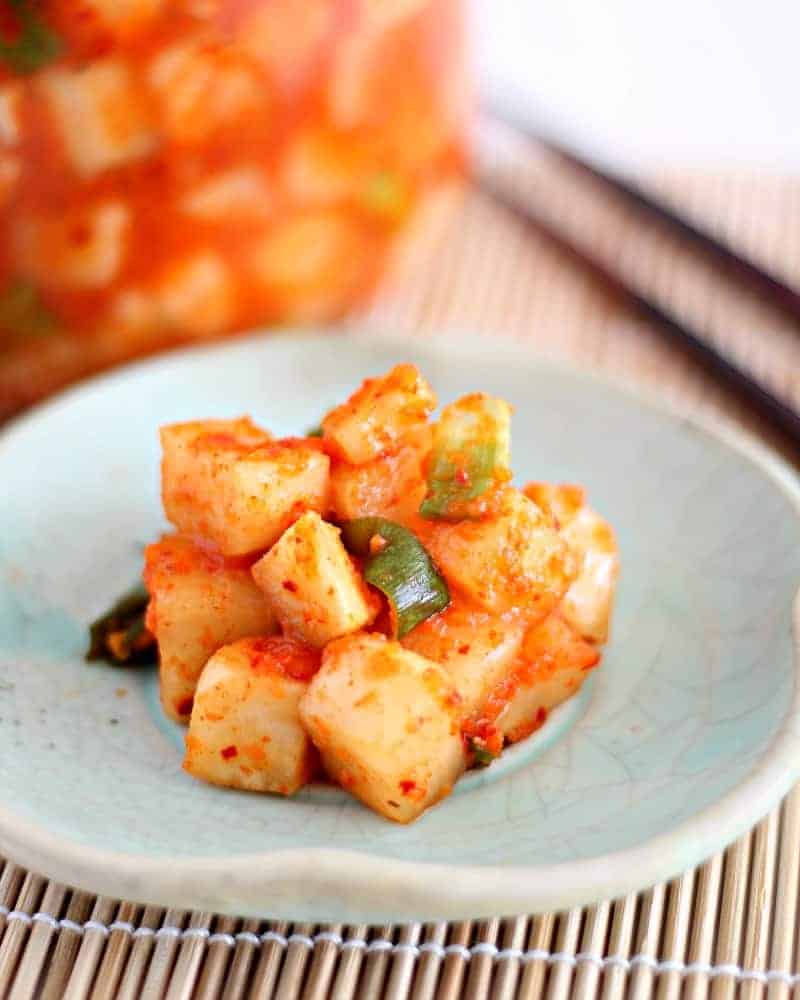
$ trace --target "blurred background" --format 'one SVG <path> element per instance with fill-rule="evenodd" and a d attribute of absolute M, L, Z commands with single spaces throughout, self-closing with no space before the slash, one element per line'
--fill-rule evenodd
<path fill-rule="evenodd" d="M 800 282 L 800 122 L 796 110 L 800 5 L 782 0 L 674 0 L 669 5 L 622 0 L 533 3 L 514 0 L 0 0 L 0 419 L 72 382 L 135 357 L 254 329 L 361 321 L 408 331 L 479 325 L 482 281 L 509 294 L 485 312 L 485 327 L 526 334 L 533 350 L 595 362 L 621 348 L 620 330 L 634 323 L 634 314 L 601 294 L 596 262 L 733 356 L 750 342 L 781 398 L 797 393 L 799 296 L 788 319 L 730 281 L 729 267 L 709 262 L 538 141 L 543 130 L 583 155 L 617 169 L 790 284 Z M 512 114 L 536 134 L 478 128 L 486 107 Z M 558 304 L 585 296 L 596 304 L 569 317 Z M 656 352 L 652 322 L 641 335 Z"/>
<path fill-rule="evenodd" d="M 597 155 L 620 166 L 645 166 L 655 164 L 753 167 L 787 171 L 800 169 L 800 122 L 796 99 L 800 75 L 795 41 L 800 37 L 800 4 L 787 0 L 754 3 L 749 0 L 673 0 L 669 3 L 644 3 L 633 0 L 560 0 L 556 3 L 535 3 L 524 0 L 472 0 L 471 8 L 478 73 L 483 92 L 514 103 L 582 140 Z"/>

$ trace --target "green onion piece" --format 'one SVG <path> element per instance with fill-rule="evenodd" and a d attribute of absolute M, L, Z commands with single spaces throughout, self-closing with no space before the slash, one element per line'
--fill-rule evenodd
<path fill-rule="evenodd" d="M 393 220 L 401 217 L 407 210 L 410 204 L 410 195 L 407 183 L 400 175 L 387 171 L 380 171 L 370 178 L 361 193 L 361 201 L 365 208 L 372 214 Z"/>
<path fill-rule="evenodd" d="M 468 742 L 468 748 L 473 755 L 474 764 L 478 767 L 488 767 L 492 762 L 498 758 L 499 754 L 494 753 L 484 746 L 477 742 L 471 737 Z"/>
<path fill-rule="evenodd" d="M 38 291 L 31 283 L 23 281 L 15 281 L 0 294 L 0 330 L 16 335 L 47 336 L 57 332 L 57 322 L 41 301 Z"/>
<path fill-rule="evenodd" d="M 323 438 L 323 429 L 321 425 L 320 426 L 316 426 L 307 431 L 305 435 L 306 437 L 315 438 Z"/>
<path fill-rule="evenodd" d="M 0 60 L 16 73 L 25 75 L 35 71 L 56 59 L 62 51 L 62 42 L 38 14 L 36 0 L 7 0 L 8 10 L 5 17 L 4 32 L 0 31 Z"/>
<path fill-rule="evenodd" d="M 472 516 L 469 504 L 485 493 L 497 482 L 510 478 L 510 407 L 504 401 L 480 394 L 472 394 L 446 407 L 434 428 L 433 448 L 428 466 L 427 492 L 420 508 L 420 514 L 427 519 L 459 520 Z"/>
<path fill-rule="evenodd" d="M 133 665 L 154 664 L 156 660 L 155 639 L 145 626 L 145 617 L 149 596 L 145 588 L 139 585 L 123 596 L 104 614 L 90 625 L 90 642 L 85 659 L 90 662 L 103 660 L 113 665 Z"/>
<path fill-rule="evenodd" d="M 397 638 L 401 638 L 422 622 L 448 606 L 450 598 L 446 582 L 436 569 L 426 549 L 412 532 L 398 523 L 379 517 L 364 517 L 346 522 L 342 528 L 342 538 L 345 545 L 351 552 L 364 558 L 364 579 L 386 596 L 390 604 Z"/>

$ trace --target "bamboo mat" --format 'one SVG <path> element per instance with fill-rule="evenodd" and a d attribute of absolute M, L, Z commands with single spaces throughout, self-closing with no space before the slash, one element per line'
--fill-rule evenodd
<path fill-rule="evenodd" d="M 0 998 L 129 998 L 265 998 L 456 998 L 650 998 L 800 1000 L 800 793 L 800 788 L 745 838 L 684 877 L 624 899 L 566 913 L 469 923 L 370 927 L 271 923 L 144 907 L 75 892 L 5 862 L 0 875 Z M 571 359 L 645 386 L 689 411 L 715 411 L 781 448 L 768 432 L 547 238 L 523 227 L 476 192 L 467 197 L 443 244 L 429 248 L 427 264 L 386 294 L 365 317 L 374 327 L 426 338 L 442 330 L 475 332 L 522 341 L 542 356 Z M 767 307 L 656 228 L 643 229 L 640 221 L 597 188 L 542 157 L 525 157 L 497 154 L 494 166 L 524 188 L 542 214 L 619 269 L 642 289 L 692 322 L 800 407 L 800 334 Z M 765 264 L 800 285 L 800 178 L 663 171 L 646 181 Z"/>

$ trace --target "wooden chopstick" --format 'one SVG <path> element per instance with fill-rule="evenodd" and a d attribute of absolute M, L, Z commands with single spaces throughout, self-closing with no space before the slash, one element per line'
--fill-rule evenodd
<path fill-rule="evenodd" d="M 575 245 L 536 212 L 529 201 L 509 191 L 507 186 L 489 171 L 478 168 L 477 179 L 482 190 L 518 219 L 533 227 L 576 261 L 588 269 L 612 291 L 623 298 L 654 325 L 671 343 L 679 345 L 701 366 L 759 414 L 790 441 L 796 454 L 800 454 L 800 415 L 793 408 L 773 394 L 754 377 L 746 372 L 694 330 L 665 309 L 640 293 L 593 256 Z"/>
<path fill-rule="evenodd" d="M 790 318 L 800 325 L 800 291 L 758 265 L 722 239 L 679 213 L 667 204 L 644 190 L 633 181 L 625 178 L 605 166 L 601 167 L 584 155 L 569 148 L 550 136 L 536 130 L 516 116 L 504 112 L 492 115 L 532 142 L 544 147 L 573 168 L 602 183 L 620 197 L 640 210 L 670 227 L 683 238 L 725 267 L 731 275 L 747 283 L 752 290 L 763 296 Z"/>

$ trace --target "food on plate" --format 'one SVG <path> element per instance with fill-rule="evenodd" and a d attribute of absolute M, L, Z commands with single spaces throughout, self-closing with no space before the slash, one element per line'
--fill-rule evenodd
<path fill-rule="evenodd" d="M 547 716 L 548 712 L 580 688 L 587 672 L 593 669 L 600 661 L 600 652 L 596 646 L 580 637 L 561 616 L 557 611 L 526 631 L 517 663 L 484 702 L 484 710 L 479 722 L 490 721 L 498 728 L 508 743 L 517 742 L 535 730 Z"/>
<path fill-rule="evenodd" d="M 585 502 L 585 492 L 579 487 L 531 483 L 525 489 L 526 495 L 558 520 L 561 535 L 574 550 L 579 560 L 579 571 L 563 599 L 562 616 L 585 638 L 601 644 L 606 641 L 618 569 L 618 557 L 616 541 L 610 525 Z"/>
<path fill-rule="evenodd" d="M 614 532 L 577 486 L 532 482 L 520 490 L 511 483 L 511 406 L 484 393 L 473 393 L 444 407 L 435 420 L 436 395 L 415 366 L 405 364 L 364 382 L 350 398 L 325 416 L 320 429 L 300 438 L 276 438 L 246 417 L 195 421 L 162 427 L 162 496 L 165 512 L 176 531 L 146 547 L 144 577 L 148 594 L 132 594 L 92 626 L 90 658 L 130 664 L 149 658 L 157 642 L 162 706 L 171 719 L 188 723 L 184 767 L 189 774 L 213 784 L 289 796 L 315 778 L 326 776 L 386 818 L 408 824 L 449 793 L 466 769 L 488 765 L 509 746 L 535 733 L 555 707 L 575 693 L 598 664 L 607 638 L 619 563 Z"/>
<path fill-rule="evenodd" d="M 433 428 L 432 454 L 427 466 L 426 494 L 420 510 L 424 517 L 449 521 L 472 520 L 488 512 L 490 503 L 503 493 L 497 488 L 510 479 L 510 407 L 505 401 L 491 398 L 481 393 L 473 393 L 446 407 Z"/>
<path fill-rule="evenodd" d="M 341 538 L 341 531 L 312 510 L 308 510 L 294 523 L 253 567 L 252 573 L 268 604 L 273 608 L 284 631 L 296 636 L 309 645 L 321 648 L 334 639 L 366 627 L 375 617 L 379 609 L 378 602 L 368 589 L 366 580 L 357 570 Z"/>
<path fill-rule="evenodd" d="M 282 636 L 243 638 L 222 647 L 210 657 L 197 684 L 186 741 L 185 770 L 194 776 L 211 783 L 236 788 L 289 795 L 310 781 L 318 765 L 317 751 L 300 719 L 299 706 L 320 663 L 320 653 L 301 642 Z"/>
<path fill-rule="evenodd" d="M 165 346 L 215 337 L 268 324 L 333 320 L 370 295 L 384 274 L 396 271 L 455 204 L 465 173 L 470 94 L 464 57 L 463 0 L 91 0 L 10 0 L 0 5 L 0 417 L 89 372 Z"/>
<path fill-rule="evenodd" d="M 277 540 L 298 514 L 308 509 L 322 510 L 327 498 L 329 459 L 318 441 L 292 439 L 273 441 L 270 435 L 256 428 L 248 418 L 227 421 L 204 421 L 172 425 L 162 429 L 162 496 L 166 516 L 180 532 L 207 538 L 227 556 L 243 555 L 264 550 Z"/>
<path fill-rule="evenodd" d="M 506 487 L 490 515 L 451 522 L 433 524 L 428 535 L 428 549 L 448 580 L 477 605 L 496 614 L 527 611 L 535 617 L 543 617 L 557 606 L 575 577 L 578 566 L 576 554 L 537 505 L 515 489 Z"/>
<path fill-rule="evenodd" d="M 461 699 L 454 681 L 442 666 L 417 654 L 384 635 L 359 632 L 340 638 L 325 648 L 321 665 L 299 707 L 300 718 L 320 752 L 326 772 L 346 789 L 382 815 L 400 822 L 410 822 L 429 806 L 448 794 L 467 764 L 460 729 Z"/>
<path fill-rule="evenodd" d="M 363 557 L 363 575 L 365 582 L 382 592 L 387 599 L 393 634 L 401 638 L 432 615 L 447 608 L 450 598 L 446 583 L 435 567 L 423 545 L 411 530 L 397 523 L 378 517 L 368 517 L 347 521 L 341 531 L 352 553 Z"/>
<path fill-rule="evenodd" d="M 145 548 L 144 580 L 151 597 L 144 624 L 158 643 L 161 701 L 165 714 L 177 721 L 186 722 L 192 710 L 193 699 L 198 680 L 210 656 L 223 645 L 253 634 L 265 636 L 276 632 L 276 617 L 252 577 L 248 560 L 226 558 L 222 553 L 185 536 L 169 535 Z"/>

